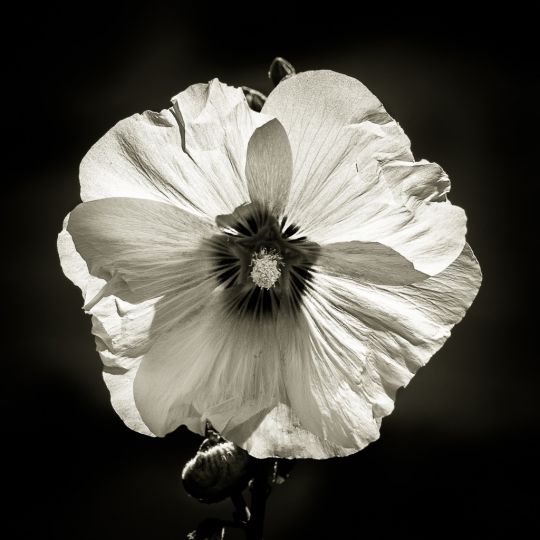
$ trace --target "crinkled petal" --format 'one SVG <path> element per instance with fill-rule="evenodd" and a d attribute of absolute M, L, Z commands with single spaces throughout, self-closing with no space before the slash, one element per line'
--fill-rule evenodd
<path fill-rule="evenodd" d="M 72 237 L 67 231 L 67 227 L 70 217 L 68 213 L 63 223 L 63 228 L 58 237 L 57 245 L 61 266 L 64 273 L 73 283 L 81 289 L 85 304 L 97 295 L 103 288 L 106 284 L 106 280 L 95 276 L 90 275 L 87 264 L 77 251 L 74 245 Z"/>
<path fill-rule="evenodd" d="M 319 437 L 302 426 L 298 417 L 292 410 L 290 404 L 283 402 L 289 400 L 285 399 L 274 407 L 264 410 L 227 432 L 227 437 L 246 450 L 253 456 L 257 458 L 278 457 L 308 459 L 324 459 L 330 457 L 347 456 L 358 451 L 357 446 L 343 447 L 326 439 Z"/>
<path fill-rule="evenodd" d="M 134 314 L 137 306 L 132 306 L 133 310 L 118 310 L 116 302 L 121 300 L 113 296 L 109 296 L 97 303 L 94 309 L 98 312 L 92 315 L 92 332 L 96 337 L 97 349 L 104 363 L 104 369 L 103 376 L 110 393 L 112 406 L 120 417 L 131 429 L 147 435 L 153 435 L 142 420 L 135 406 L 133 395 L 133 380 L 141 358 L 133 357 L 125 357 L 121 353 L 117 354 L 108 349 L 102 337 L 112 338 L 116 334 L 108 335 L 104 328 L 109 325 L 109 321 L 114 321 L 113 325 L 122 325 L 122 319 L 133 321 L 137 321 L 139 325 L 144 323 L 144 318 Z M 106 284 L 105 280 L 95 277 L 90 274 L 86 263 L 76 250 L 71 236 L 66 230 L 70 215 L 65 218 L 63 229 L 58 238 L 58 249 L 63 270 L 67 277 L 81 289 L 85 303 L 96 297 Z M 140 331 L 135 334 L 130 332 L 126 336 L 141 335 Z M 152 322 L 146 320 L 148 330 Z M 130 346 L 123 349 L 129 350 Z"/>
<path fill-rule="evenodd" d="M 193 213 L 212 217 L 232 211 L 235 207 L 248 201 L 247 185 L 245 178 L 245 158 L 250 137 L 256 128 L 269 118 L 250 110 L 241 91 L 214 80 L 210 83 L 194 85 L 172 99 L 177 113 L 164 109 L 160 113 L 148 111 L 130 117 L 119 122 L 92 147 L 83 160 L 80 167 L 81 197 L 83 201 L 114 197 L 127 197 L 149 199 L 173 204 Z M 180 113 L 184 123 L 180 125 L 177 117 Z"/>
<path fill-rule="evenodd" d="M 461 320 L 477 293 L 481 280 L 480 269 L 470 247 L 466 246 L 460 256 L 443 273 L 414 284 L 399 286 L 367 285 L 343 278 L 328 277 L 316 272 L 312 293 L 307 296 L 304 308 L 305 321 L 309 323 L 309 332 L 295 332 L 296 340 L 288 340 L 290 355 L 285 357 L 284 368 L 285 399 L 276 406 L 262 411 L 226 435 L 258 458 L 274 456 L 325 458 L 353 454 L 378 437 L 382 418 L 392 412 L 396 390 L 407 384 L 420 366 L 424 365 L 449 337 L 451 328 Z"/>
<path fill-rule="evenodd" d="M 301 316 L 269 325 L 239 323 L 221 311 L 218 291 L 207 308 L 164 334 L 144 357 L 134 382 L 135 402 L 144 422 L 156 435 L 164 435 L 181 424 L 208 419 L 228 438 L 257 457 L 308 457 L 323 458 L 354 453 L 378 437 L 381 418 L 390 413 L 397 388 L 407 384 L 419 366 L 423 365 L 448 337 L 452 326 L 461 319 L 477 292 L 481 277 L 477 263 L 468 245 L 458 259 L 441 274 L 410 285 L 365 285 L 346 277 L 325 276 L 316 270 L 313 286 L 306 296 Z"/>
<path fill-rule="evenodd" d="M 380 419 L 392 412 L 396 390 L 407 384 L 419 367 L 424 365 L 449 337 L 451 328 L 462 318 L 475 297 L 481 282 L 481 272 L 470 248 L 466 246 L 460 256 L 442 273 L 418 283 L 402 286 L 368 285 L 344 278 L 338 278 L 315 273 L 313 289 L 306 297 L 304 312 L 310 331 L 303 344 L 298 345 L 298 355 L 288 365 L 285 379 L 293 410 L 302 425 L 323 439 L 347 448 L 354 445 L 358 450 L 377 438 Z"/>
<path fill-rule="evenodd" d="M 175 113 L 178 119 L 182 136 L 182 148 L 196 166 L 196 168 L 206 180 L 210 190 L 208 196 L 221 203 L 212 211 L 211 216 L 230 212 L 238 206 L 249 201 L 247 183 L 245 175 L 248 144 L 253 133 L 260 126 L 269 121 L 271 117 L 253 111 L 249 106 L 241 89 L 228 86 L 215 79 L 207 84 L 196 84 L 172 98 Z"/>
<path fill-rule="evenodd" d="M 255 130 L 249 142 L 246 169 L 246 173 L 250 198 L 251 202 L 260 203 L 275 215 L 280 215 L 283 211 L 287 201 L 292 177 L 292 158 L 290 145 L 284 129 L 277 119 L 273 119 Z"/>
<path fill-rule="evenodd" d="M 187 223 L 196 224 L 196 218 L 172 206 L 146 200 L 121 198 L 96 201 L 83 204 L 67 217 L 58 240 L 60 259 L 65 273 L 83 292 L 87 312 L 92 315 L 92 331 L 96 338 L 96 346 L 104 365 L 104 379 L 110 391 L 112 405 L 128 426 L 144 434 L 151 433 L 140 417 L 133 398 L 133 382 L 141 361 L 156 339 L 168 329 L 199 310 L 206 304 L 215 285 L 205 269 L 207 262 L 204 252 L 192 253 L 207 223 L 201 222 L 191 232 L 193 239 L 184 228 Z M 93 271 L 103 277 L 94 277 L 89 270 L 89 265 Z M 199 425 L 188 422 L 194 430 Z M 75 234 L 75 242 L 70 233 Z"/>
<path fill-rule="evenodd" d="M 364 180 L 354 170 L 347 176 L 341 176 L 335 180 L 342 183 L 339 193 L 334 196 L 309 219 L 302 231 L 311 239 L 321 244 L 356 241 L 363 242 L 377 242 L 393 249 L 413 263 L 415 269 L 429 275 L 435 275 L 446 268 L 461 252 L 465 244 L 466 216 L 464 210 L 446 201 L 447 177 L 438 165 L 427 162 L 396 162 L 381 165 L 378 176 L 373 180 Z M 425 199 L 418 198 L 419 192 L 439 194 Z M 420 186 L 416 192 L 410 184 Z M 410 176 L 417 178 L 411 182 Z"/>
<path fill-rule="evenodd" d="M 91 274 L 114 283 L 126 283 L 130 290 L 141 293 L 147 300 L 180 289 L 192 287 L 204 272 L 205 259 L 200 252 L 201 241 L 213 231 L 210 224 L 172 205 L 141 199 L 119 198 L 108 198 L 81 204 L 72 211 L 66 229 L 72 237 L 77 251 L 86 262 Z"/>
<path fill-rule="evenodd" d="M 135 405 L 133 394 L 133 380 L 137 371 L 137 366 L 131 369 L 111 368 L 105 366 L 103 372 L 104 381 L 110 393 L 112 406 L 119 416 L 128 427 L 133 430 L 146 435 L 154 436 L 142 419 Z"/>
<path fill-rule="evenodd" d="M 339 193 L 339 187 L 329 180 L 341 171 L 349 169 L 357 170 L 365 176 L 370 177 L 379 161 L 398 159 L 412 160 L 410 142 L 400 127 L 386 112 L 379 100 L 361 83 L 355 79 L 335 72 L 323 70 L 302 72 L 281 82 L 268 97 L 262 112 L 276 117 L 285 128 L 291 145 L 294 167 L 290 198 L 287 207 L 287 213 L 295 223 L 304 223 L 302 216 L 311 210 L 325 205 L 331 195 Z"/>
<path fill-rule="evenodd" d="M 208 419 L 224 436 L 237 425 L 278 402 L 281 360 L 280 351 L 272 322 L 242 320 L 226 315 L 220 294 L 216 292 L 214 300 L 200 313 L 172 329 L 154 344 L 143 360 L 135 381 L 135 401 L 145 423 L 158 435 L 164 435 L 186 421 L 186 415 L 195 409 L 203 419 Z"/>
<path fill-rule="evenodd" d="M 392 248 L 412 262 L 416 270 L 431 275 L 437 274 L 449 265 L 461 252 L 465 243 L 466 219 L 463 210 L 448 203 L 445 195 L 449 188 L 449 179 L 439 166 L 425 161 L 413 162 L 409 141 L 397 123 L 388 115 L 379 101 L 357 80 L 329 71 L 314 71 L 296 75 L 284 81 L 270 94 L 262 112 L 275 115 L 285 128 L 290 141 L 294 160 L 293 180 L 286 213 L 291 221 L 301 226 L 303 234 L 321 244 L 350 241 L 377 242 Z"/>
<path fill-rule="evenodd" d="M 439 165 L 423 160 L 414 163 L 396 160 L 384 164 L 382 168 L 382 177 L 392 190 L 394 196 L 410 209 L 413 210 L 424 203 L 435 202 L 443 202 L 447 200 L 446 196 L 451 186 L 449 178 Z"/>
<path fill-rule="evenodd" d="M 93 318 L 93 333 L 113 355 L 113 365 L 104 359 L 105 364 L 120 367 L 130 367 L 131 358 L 138 357 L 148 349 L 154 338 L 192 311 L 199 309 L 209 297 L 215 285 L 211 277 L 211 265 L 209 254 L 202 241 L 212 229 L 207 223 L 174 206 L 141 199 L 111 198 L 81 204 L 70 214 L 59 237 L 59 251 L 63 268 L 70 279 L 83 290 L 86 310 Z"/>

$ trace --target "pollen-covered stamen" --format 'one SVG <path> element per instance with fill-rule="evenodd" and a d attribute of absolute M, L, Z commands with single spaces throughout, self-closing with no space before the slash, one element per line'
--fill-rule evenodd
<path fill-rule="evenodd" d="M 252 255 L 250 276 L 254 283 L 260 287 L 266 289 L 272 288 L 281 276 L 281 268 L 283 265 L 282 259 L 278 252 L 274 250 L 269 251 L 264 247 Z"/>

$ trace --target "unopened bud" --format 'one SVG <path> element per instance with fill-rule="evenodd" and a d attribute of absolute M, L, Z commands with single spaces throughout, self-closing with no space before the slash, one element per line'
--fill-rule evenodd
<path fill-rule="evenodd" d="M 290 62 L 281 57 L 276 57 L 272 62 L 269 68 L 268 75 L 274 86 L 276 86 L 283 80 L 295 74 L 296 70 L 295 69 Z"/>
<path fill-rule="evenodd" d="M 210 426 L 207 429 L 206 437 L 196 454 L 185 466 L 182 473 L 182 479 L 184 487 L 188 493 L 202 502 L 209 503 L 217 502 L 229 497 L 232 493 L 243 490 L 247 485 L 250 478 L 250 462 L 249 453 L 223 438 L 219 433 Z"/>
<path fill-rule="evenodd" d="M 248 104 L 251 109 L 257 112 L 260 112 L 266 101 L 266 96 L 260 92 L 256 90 L 246 86 L 242 86 L 242 90 L 246 98 Z"/>

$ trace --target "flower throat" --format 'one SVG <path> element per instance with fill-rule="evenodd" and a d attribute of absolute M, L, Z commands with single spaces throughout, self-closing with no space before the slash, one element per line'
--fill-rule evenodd
<path fill-rule="evenodd" d="M 230 311 L 240 315 L 268 317 L 276 316 L 281 311 L 296 312 L 301 305 L 302 297 L 312 278 L 312 267 L 316 260 L 319 252 L 319 245 L 298 234 L 299 228 L 293 224 L 288 224 L 285 216 L 280 221 L 259 204 L 250 203 L 236 208 L 232 214 L 217 216 L 216 223 L 222 233 L 212 237 L 209 247 L 212 251 L 213 271 L 218 283 L 225 288 Z"/>

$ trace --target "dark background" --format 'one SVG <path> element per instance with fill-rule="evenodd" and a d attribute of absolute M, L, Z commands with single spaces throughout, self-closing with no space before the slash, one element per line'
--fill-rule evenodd
<path fill-rule="evenodd" d="M 275 490 L 269 501 L 265 539 L 322 538 L 469 537 L 514 536 L 529 523 L 537 527 L 536 432 L 538 425 L 538 371 L 531 352 L 533 312 L 528 309 L 539 267 L 532 262 L 532 209 L 538 137 L 531 97 L 535 69 L 526 54 L 527 12 L 515 19 L 507 13 L 414 13 L 408 9 L 353 10 L 332 2 L 326 9 L 268 5 L 259 13 L 236 4 L 219 7 L 204 3 L 140 9 L 120 2 L 115 8 L 84 4 L 70 14 L 65 8 L 29 9 L 5 21 L 18 29 L 9 49 L 12 74 L 3 85 L 14 94 L 4 105 L 4 135 L 16 143 L 3 154 L 6 191 L 3 208 L 5 241 L 4 286 L 8 299 L 1 409 L 8 425 L 3 444 L 3 495 L 8 500 L 7 538 L 98 539 L 181 539 L 205 516 L 230 517 L 230 502 L 207 507 L 189 498 L 180 485 L 180 471 L 201 440 L 182 428 L 164 439 L 147 438 L 126 428 L 110 406 L 80 293 L 62 274 L 54 245 L 64 217 L 79 201 L 78 164 L 89 147 L 117 121 L 139 111 L 168 107 L 170 97 L 193 83 L 217 77 L 230 84 L 271 90 L 265 72 L 274 55 L 285 56 L 299 70 L 329 68 L 357 77 L 380 98 L 411 139 L 415 156 L 440 163 L 453 180 L 452 201 L 466 209 L 469 219 L 468 238 L 482 266 L 485 279 L 477 299 L 446 345 L 398 396 L 396 411 L 383 422 L 381 439 L 351 458 L 299 462 L 289 482 Z"/>

